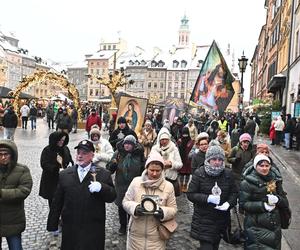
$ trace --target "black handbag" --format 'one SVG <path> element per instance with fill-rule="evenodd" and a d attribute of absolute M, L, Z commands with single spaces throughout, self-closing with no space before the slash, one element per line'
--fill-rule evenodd
<path fill-rule="evenodd" d="M 288 229 L 291 222 L 291 211 L 289 207 L 281 207 L 283 208 L 278 208 L 280 216 L 281 224 L 281 228 L 284 229 Z"/>
<path fill-rule="evenodd" d="M 236 207 L 233 208 L 233 209 L 237 219 L 238 223 L 238 228 L 237 228 L 233 231 L 231 231 L 231 226 L 227 227 L 226 231 L 222 234 L 222 237 L 224 241 L 230 244 L 236 245 L 239 244 L 243 244 L 246 240 L 245 233 L 241 225 L 240 221 Z"/>

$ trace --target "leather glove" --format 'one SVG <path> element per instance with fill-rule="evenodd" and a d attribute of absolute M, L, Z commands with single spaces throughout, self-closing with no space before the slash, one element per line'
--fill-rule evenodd
<path fill-rule="evenodd" d="M 275 205 L 279 200 L 277 196 L 272 194 L 267 194 L 268 202 L 269 205 Z"/>
<path fill-rule="evenodd" d="M 230 206 L 231 205 L 227 202 L 223 203 L 222 205 L 218 206 L 217 206 L 214 208 L 222 211 L 227 211 Z"/>
<path fill-rule="evenodd" d="M 265 202 L 264 203 L 264 208 L 269 212 L 271 212 L 274 208 L 275 210 L 275 205 L 270 205 Z"/>
<path fill-rule="evenodd" d="M 159 210 L 155 211 L 154 214 L 153 214 L 155 218 L 159 220 L 163 219 L 164 215 L 163 211 L 160 207 Z"/>
<path fill-rule="evenodd" d="M 137 216 L 143 216 L 144 214 L 144 209 L 140 206 L 142 205 L 137 205 L 135 209 L 134 215 Z"/>
<path fill-rule="evenodd" d="M 209 203 L 216 204 L 214 205 L 219 205 L 220 201 L 220 196 L 218 195 L 209 195 L 207 201 Z"/>
<path fill-rule="evenodd" d="M 102 187 L 101 183 L 97 181 L 91 181 L 91 183 L 88 187 L 90 192 L 92 193 L 96 192 L 100 192 L 100 191 Z"/>

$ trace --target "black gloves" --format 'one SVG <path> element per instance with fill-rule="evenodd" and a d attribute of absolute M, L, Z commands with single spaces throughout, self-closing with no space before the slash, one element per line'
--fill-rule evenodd
<path fill-rule="evenodd" d="M 137 216 L 143 216 L 144 214 L 144 209 L 140 206 L 142 205 L 137 205 L 135 209 L 134 215 Z"/>
<path fill-rule="evenodd" d="M 155 218 L 159 220 L 163 219 L 164 215 L 163 211 L 160 207 L 159 210 L 155 211 L 154 214 L 153 214 Z"/>

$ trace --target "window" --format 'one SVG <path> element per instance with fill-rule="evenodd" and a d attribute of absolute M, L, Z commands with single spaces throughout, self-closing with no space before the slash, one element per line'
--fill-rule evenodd
<path fill-rule="evenodd" d="M 268 71 L 268 83 L 271 79 L 276 73 L 277 68 L 276 61 L 274 62 L 269 66 Z"/>
<path fill-rule="evenodd" d="M 162 82 L 160 82 L 160 89 L 163 89 L 164 83 Z"/>
<path fill-rule="evenodd" d="M 111 45 L 108 45 L 108 50 L 111 50 Z"/>
<path fill-rule="evenodd" d="M 179 80 L 179 73 L 177 71 L 175 74 L 175 80 Z"/>
<path fill-rule="evenodd" d="M 96 91 L 95 95 L 98 96 L 99 96 L 99 90 L 97 88 Z"/>
<path fill-rule="evenodd" d="M 173 68 L 178 68 L 179 62 L 175 60 L 173 62 Z"/>
<path fill-rule="evenodd" d="M 90 69 L 90 74 L 93 74 L 94 72 L 94 70 L 92 69 Z"/>
<path fill-rule="evenodd" d="M 180 96 L 181 99 L 184 99 L 184 93 L 181 93 Z"/>
<path fill-rule="evenodd" d="M 181 82 L 181 89 L 184 89 L 185 87 L 185 82 Z"/>
<path fill-rule="evenodd" d="M 154 83 L 154 87 L 156 90 L 157 86 L 157 83 L 155 81 Z"/>
<path fill-rule="evenodd" d="M 165 75 L 164 72 L 161 72 L 160 75 L 161 78 L 164 78 Z"/>
<path fill-rule="evenodd" d="M 133 61 L 131 59 L 129 62 L 129 65 L 134 65 Z"/>
<path fill-rule="evenodd" d="M 148 77 L 151 78 L 152 76 L 151 72 L 149 72 Z"/>
<path fill-rule="evenodd" d="M 159 67 L 163 67 L 165 63 L 163 61 L 159 61 L 158 65 Z"/>
<path fill-rule="evenodd" d="M 90 89 L 90 96 L 93 96 L 93 89 Z"/>
<path fill-rule="evenodd" d="M 106 45 L 103 45 L 103 50 L 106 50 Z"/>
<path fill-rule="evenodd" d="M 154 61 L 151 62 L 151 67 L 156 67 L 156 62 Z"/>
<path fill-rule="evenodd" d="M 148 82 L 148 88 L 151 88 L 151 82 Z"/>
<path fill-rule="evenodd" d="M 186 68 L 187 64 L 187 62 L 183 60 L 182 62 L 181 60 L 181 68 Z"/>
<path fill-rule="evenodd" d="M 142 60 L 141 63 L 141 65 L 146 65 L 146 61 Z"/>
<path fill-rule="evenodd" d="M 113 45 L 113 49 L 115 50 L 116 49 L 116 45 Z"/>

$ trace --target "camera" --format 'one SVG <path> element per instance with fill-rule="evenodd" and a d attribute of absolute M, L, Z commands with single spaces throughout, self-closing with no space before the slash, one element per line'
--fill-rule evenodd
<path fill-rule="evenodd" d="M 153 214 L 157 211 L 159 210 L 160 197 L 157 195 L 142 195 L 141 199 L 141 207 L 143 208 L 144 212 L 144 214 Z"/>

